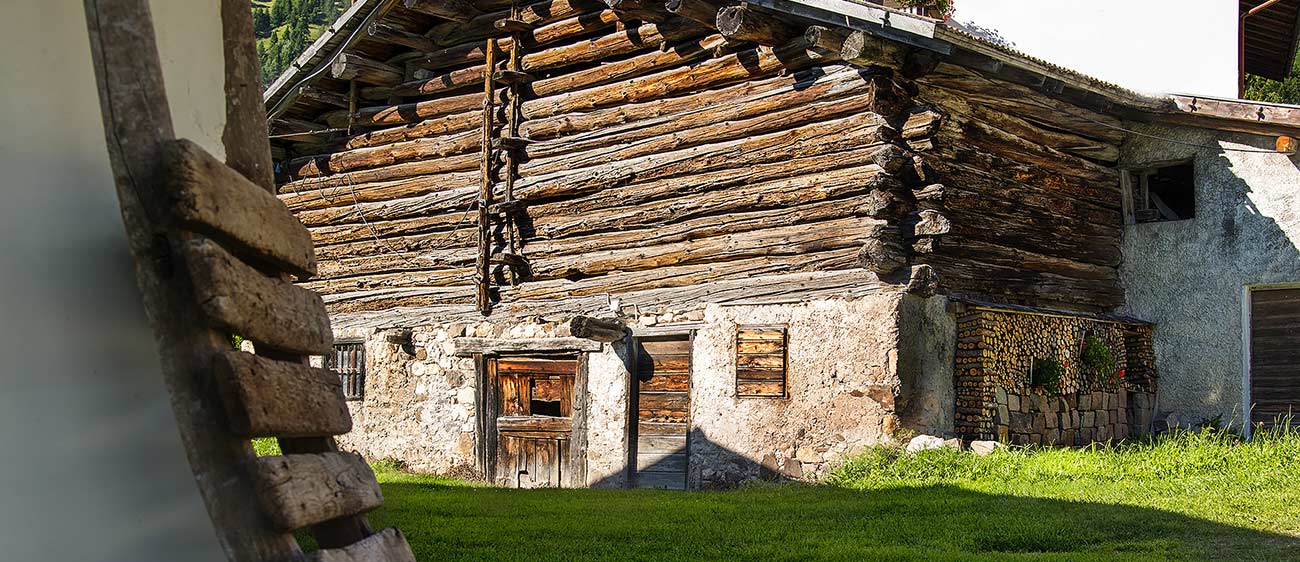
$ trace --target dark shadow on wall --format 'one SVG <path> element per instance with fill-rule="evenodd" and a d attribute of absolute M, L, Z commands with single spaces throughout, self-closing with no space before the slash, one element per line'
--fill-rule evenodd
<path fill-rule="evenodd" d="M 516 490 L 399 482 L 384 484 L 385 507 L 370 516 L 377 528 L 394 525 L 404 530 L 419 560 L 541 561 L 806 560 L 1206 560 L 1300 560 L 1300 538 L 1221 524 L 1157 509 L 982 493 L 948 485 L 868 490 L 796 484 L 756 486 L 725 492 L 682 492 L 647 490 Z"/>

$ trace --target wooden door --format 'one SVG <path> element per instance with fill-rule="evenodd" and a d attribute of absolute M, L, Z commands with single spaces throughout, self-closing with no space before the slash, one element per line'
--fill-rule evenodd
<path fill-rule="evenodd" d="M 645 338 L 638 340 L 636 431 L 632 488 L 649 488 L 685 489 L 688 460 L 688 437 L 690 402 L 690 358 L 691 344 L 689 336 Z"/>
<path fill-rule="evenodd" d="M 1287 289 L 1256 290 L 1251 292 L 1251 321 L 1250 332 L 1251 352 L 1250 393 L 1253 409 L 1251 415 L 1252 422 L 1271 426 L 1278 417 L 1290 414 L 1300 417 L 1300 288 Z"/>
<path fill-rule="evenodd" d="M 576 358 L 569 357 L 560 359 L 522 358 L 500 358 L 492 361 L 490 371 L 496 387 L 494 482 L 500 485 L 519 488 L 564 487 L 574 485 L 574 461 L 571 449 L 574 422 L 574 393 L 578 364 Z"/>

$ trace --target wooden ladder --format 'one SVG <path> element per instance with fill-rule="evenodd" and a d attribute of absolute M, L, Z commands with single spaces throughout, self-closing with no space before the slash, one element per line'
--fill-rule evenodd
<path fill-rule="evenodd" d="M 488 38 L 485 50 L 484 99 L 481 170 L 482 178 L 478 207 L 477 309 L 485 316 L 492 312 L 491 282 L 494 264 L 506 266 L 509 283 L 514 286 L 529 276 L 528 260 L 521 253 L 517 218 L 523 209 L 513 195 L 520 161 L 529 141 L 520 136 L 523 89 L 533 78 L 521 70 L 522 45 L 534 28 L 533 24 L 520 19 L 520 8 L 517 1 L 512 5 L 511 16 L 494 22 L 496 30 L 510 33 L 511 39 L 506 67 L 498 70 L 495 56 L 499 46 L 496 37 Z M 497 83 L 505 84 L 505 124 L 501 137 L 495 133 Z M 501 218 L 506 241 L 506 248 L 498 253 L 493 249 L 494 221 Z M 495 203 L 497 162 L 503 175 L 503 199 Z"/>
<path fill-rule="evenodd" d="M 247 122 L 227 123 L 227 135 L 242 132 L 237 142 L 225 139 L 231 161 L 249 164 L 241 173 L 192 142 L 175 138 L 147 0 L 89 0 L 86 7 L 110 157 L 144 305 L 159 346 L 164 378 L 185 449 L 220 542 L 231 561 L 412 562 L 416 559 L 399 529 L 372 530 L 363 514 L 382 505 L 382 495 L 372 470 L 358 454 L 340 452 L 333 437 L 350 431 L 352 423 L 338 374 L 308 365 L 307 356 L 330 353 L 334 336 L 321 297 L 291 282 L 317 272 L 310 233 L 271 191 L 266 129 L 257 91 L 228 105 L 228 113 L 245 116 Z M 227 83 L 257 84 L 250 20 L 241 22 L 247 29 L 227 30 Z M 284 455 L 258 458 L 253 452 L 251 438 L 277 437 Z M 309 528 L 321 550 L 305 555 L 293 536 L 296 530 Z M 258 355 L 231 349 L 229 334 L 238 334 L 256 343 Z M 246 3 L 227 1 L 226 13 L 250 16 Z M 247 38 L 247 43 L 230 48 L 231 37 Z M 266 172 L 255 184 L 249 170 Z"/>

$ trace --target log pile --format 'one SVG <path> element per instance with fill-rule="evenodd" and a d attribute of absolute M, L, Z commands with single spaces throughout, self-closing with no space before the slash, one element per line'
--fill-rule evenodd
<path fill-rule="evenodd" d="M 333 312 L 365 312 L 400 306 L 459 306 L 473 301 L 478 238 L 471 219 L 486 170 L 495 186 L 511 185 L 513 200 L 484 210 L 498 225 L 507 212 L 519 217 L 519 248 L 509 249 L 508 228 L 491 229 L 491 254 L 527 256 L 528 278 L 508 287 L 509 264 L 494 264 L 491 299 L 502 304 L 617 292 L 649 291 L 770 274 L 863 270 L 920 295 L 948 292 L 1018 303 L 1092 310 L 1111 308 L 1123 297 L 1118 285 L 1119 179 L 1112 167 L 1121 137 L 1107 127 L 1115 119 L 941 57 L 861 32 L 811 22 L 754 7 L 693 0 L 666 2 L 545 0 L 514 9 L 502 2 L 478 2 L 456 22 L 438 13 L 450 4 L 405 0 L 404 20 L 373 23 L 365 44 L 389 43 L 387 59 L 365 51 L 338 59 L 332 73 L 357 83 L 354 112 L 314 85 L 315 115 L 289 114 L 322 127 L 352 127 L 350 136 L 287 145 L 289 156 L 280 165 L 279 196 L 312 231 L 321 275 L 307 286 L 322 293 Z M 520 54 L 515 67 L 501 63 L 511 51 Z M 506 120 L 514 98 L 518 118 Z"/>

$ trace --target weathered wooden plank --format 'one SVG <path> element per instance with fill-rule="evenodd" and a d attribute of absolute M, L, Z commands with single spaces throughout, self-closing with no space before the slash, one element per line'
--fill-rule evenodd
<path fill-rule="evenodd" d="M 736 352 L 740 354 L 770 354 L 783 352 L 785 348 L 784 339 L 783 337 L 779 339 L 759 340 L 750 340 L 738 339 Z"/>
<path fill-rule="evenodd" d="M 784 354 L 738 354 L 736 358 L 737 368 L 758 368 L 779 369 L 785 367 L 785 358 Z"/>
<path fill-rule="evenodd" d="M 670 472 L 648 472 L 644 473 L 638 473 L 633 476 L 633 488 L 643 488 L 660 489 L 681 490 L 685 490 L 685 476 L 684 472 L 669 473 Z"/>
<path fill-rule="evenodd" d="M 282 280 L 268 277 L 240 261 L 213 241 L 199 238 L 192 241 L 185 247 L 187 265 L 194 282 L 199 307 L 210 322 L 221 329 L 248 338 L 257 344 L 284 351 L 321 356 L 332 351 L 333 335 L 321 296 Z"/>
<path fill-rule="evenodd" d="M 608 342 L 621 341 L 627 333 L 627 328 L 622 321 L 616 318 L 597 318 L 588 316 L 578 315 L 571 320 L 570 325 L 571 332 L 573 336 L 601 342 Z"/>
<path fill-rule="evenodd" d="M 341 382 L 338 373 L 301 364 L 274 360 L 234 350 L 226 350 L 214 356 L 215 377 L 222 390 L 226 411 L 233 431 L 244 437 L 314 437 L 346 434 L 352 429 L 352 421 L 343 396 Z"/>
<path fill-rule="evenodd" d="M 784 368 L 737 368 L 736 375 L 737 380 L 752 382 L 785 381 L 785 372 Z"/>
<path fill-rule="evenodd" d="M 496 354 L 506 352 L 594 352 L 602 350 L 602 343 L 580 338 L 503 339 L 462 337 L 455 339 L 456 351 L 456 356 L 468 356 L 475 353 L 490 354 Z"/>
<path fill-rule="evenodd" d="M 637 453 L 637 469 L 638 473 L 655 472 L 663 472 L 674 473 L 680 478 L 687 467 L 687 455 L 682 452 L 669 454 L 663 453 Z"/>
<path fill-rule="evenodd" d="M 656 453 L 671 454 L 685 451 L 687 446 L 687 437 L 684 433 L 680 435 L 642 435 L 638 437 L 637 444 L 637 448 L 638 454 L 645 453 Z"/>
<path fill-rule="evenodd" d="M 480 14 L 478 8 L 465 0 L 403 0 L 403 5 L 407 9 L 464 24 L 469 22 Z"/>
<path fill-rule="evenodd" d="M 785 384 L 777 382 L 737 382 L 737 395 L 744 397 L 785 397 Z"/>
<path fill-rule="evenodd" d="M 683 392 L 689 390 L 689 374 L 667 374 L 657 373 L 647 379 L 643 379 L 639 382 L 641 391 L 678 391 Z"/>
<path fill-rule="evenodd" d="M 572 431 L 572 419 L 568 417 L 507 416 L 497 417 L 497 427 L 499 432 L 507 433 L 512 432 L 547 432 L 567 434 Z"/>
<path fill-rule="evenodd" d="M 656 354 L 641 355 L 638 364 L 638 370 L 644 375 L 674 374 L 679 373 L 688 373 L 690 368 L 690 355 L 684 354 L 673 354 L 660 353 Z"/>
<path fill-rule="evenodd" d="M 342 548 L 316 550 L 308 555 L 307 562 L 417 562 L 405 536 L 398 528 L 390 527 L 353 544 Z"/>
<path fill-rule="evenodd" d="M 572 375 L 576 373 L 578 363 L 576 359 L 566 359 L 552 360 L 532 358 L 499 358 L 497 362 L 497 372 L 502 373 L 556 374 Z"/>
<path fill-rule="evenodd" d="M 401 82 L 403 78 L 403 71 L 387 64 L 369 59 L 353 53 L 341 53 L 333 61 L 330 72 L 331 77 L 341 80 L 352 80 L 377 86 L 393 86 Z"/>
<path fill-rule="evenodd" d="M 315 454 L 296 454 L 258 458 L 254 475 L 263 505 L 273 520 L 285 530 L 295 530 L 341 517 L 365 513 L 381 506 L 383 502 L 382 494 L 372 471 L 361 456 L 353 453 L 328 452 Z"/>
<path fill-rule="evenodd" d="M 189 140 L 179 139 L 167 143 L 165 149 L 166 167 L 175 203 L 173 208 L 178 218 L 186 227 L 233 245 L 244 255 L 301 276 L 316 274 L 316 263 L 310 234 L 281 201 L 260 186 L 254 184 Z"/>
<path fill-rule="evenodd" d="M 639 436 L 654 436 L 658 435 L 662 436 L 683 437 L 687 434 L 689 428 L 687 423 L 655 422 L 637 422 L 637 432 Z"/>
<path fill-rule="evenodd" d="M 785 333 L 784 329 L 750 328 L 742 328 L 737 331 L 737 341 L 779 341 L 784 342 L 785 338 Z"/>

